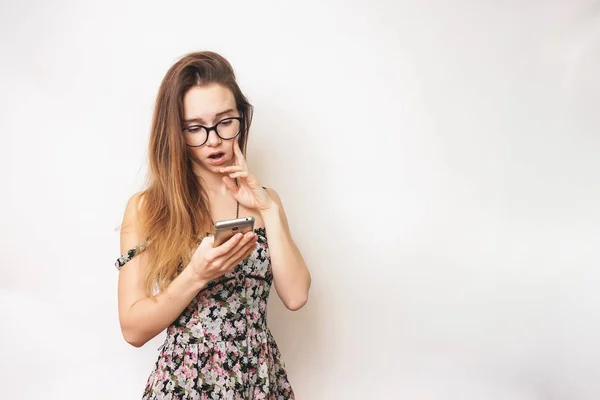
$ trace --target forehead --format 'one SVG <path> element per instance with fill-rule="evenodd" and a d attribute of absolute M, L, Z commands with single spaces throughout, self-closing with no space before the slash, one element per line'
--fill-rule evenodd
<path fill-rule="evenodd" d="M 197 118 L 209 122 L 213 120 L 216 114 L 228 109 L 236 109 L 234 96 L 230 89 L 216 83 L 210 83 L 199 86 L 194 86 L 186 92 L 183 99 L 184 119 L 190 119 Z"/>

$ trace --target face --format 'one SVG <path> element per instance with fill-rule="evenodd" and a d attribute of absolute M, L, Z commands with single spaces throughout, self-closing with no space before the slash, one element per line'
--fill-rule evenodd
<path fill-rule="evenodd" d="M 184 96 L 183 101 L 184 111 L 183 134 L 186 142 L 198 147 L 186 146 L 192 159 L 195 170 L 203 170 L 217 173 L 220 167 L 231 165 L 233 160 L 233 150 L 234 140 L 238 141 L 239 135 L 231 140 L 225 140 L 237 134 L 242 122 L 231 118 L 240 116 L 236 106 L 233 94 L 228 88 L 216 83 L 211 83 L 205 85 L 192 87 Z M 210 128 L 217 125 L 218 135 L 213 128 L 206 137 L 206 127 Z"/>

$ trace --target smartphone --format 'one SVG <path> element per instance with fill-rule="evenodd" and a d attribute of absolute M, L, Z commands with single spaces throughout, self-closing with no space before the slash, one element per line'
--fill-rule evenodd
<path fill-rule="evenodd" d="M 218 246 L 222 244 L 238 233 L 244 234 L 254 230 L 255 218 L 252 216 L 214 222 L 214 247 Z"/>

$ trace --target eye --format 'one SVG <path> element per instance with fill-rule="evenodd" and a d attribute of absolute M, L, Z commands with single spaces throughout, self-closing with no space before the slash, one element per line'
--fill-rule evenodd
<path fill-rule="evenodd" d="M 191 133 L 197 133 L 201 131 L 202 130 L 202 126 L 198 125 L 187 126 L 186 130 Z"/>
<path fill-rule="evenodd" d="M 232 124 L 233 122 L 233 120 L 232 119 L 228 119 L 226 120 L 222 120 L 219 124 L 224 126 L 228 126 Z"/>

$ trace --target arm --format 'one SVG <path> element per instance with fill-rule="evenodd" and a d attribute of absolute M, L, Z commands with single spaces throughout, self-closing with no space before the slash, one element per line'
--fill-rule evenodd
<path fill-rule="evenodd" d="M 280 197 L 276 191 L 270 188 L 266 190 L 271 200 L 269 207 L 261 211 L 261 215 L 264 221 L 267 232 L 273 272 L 275 288 L 281 300 L 288 309 L 294 311 L 303 307 L 307 301 L 311 282 L 311 275 L 303 258 L 291 235 L 286 215 Z"/>
<path fill-rule="evenodd" d="M 213 247 L 214 237 L 205 238 L 195 251 L 189 264 L 162 292 L 154 296 L 147 296 L 145 288 L 145 278 L 148 271 L 147 255 L 152 250 L 151 246 L 122 266 L 119 273 L 118 290 L 118 301 L 119 317 L 122 333 L 126 341 L 136 347 L 140 347 L 168 327 L 183 311 L 203 287 L 212 280 L 232 271 L 241 261 L 252 253 L 256 244 L 256 236 L 253 231 L 243 235 L 236 235 L 220 246 Z M 141 233 L 138 215 L 140 198 L 137 194 L 128 203 L 123 220 L 121 234 L 121 254 L 125 253 L 134 246 L 143 242 L 145 238 Z"/>
<path fill-rule="evenodd" d="M 181 313 L 189 304 L 206 282 L 198 279 L 194 276 L 192 268 L 187 268 L 168 286 L 166 290 L 155 296 L 147 297 L 145 290 L 144 279 L 147 269 L 147 253 L 152 250 L 150 248 L 132 259 L 120 269 L 118 283 L 118 303 L 119 319 L 123 336 L 126 341 L 136 347 L 140 347 L 168 327 Z M 138 214 L 139 195 L 135 195 L 128 203 L 121 228 L 121 255 L 145 240 L 139 231 Z"/>

